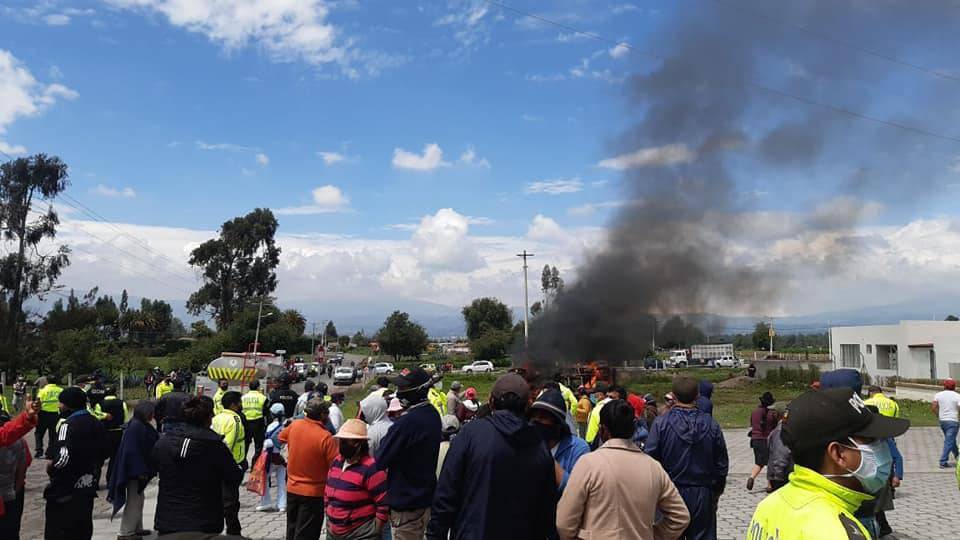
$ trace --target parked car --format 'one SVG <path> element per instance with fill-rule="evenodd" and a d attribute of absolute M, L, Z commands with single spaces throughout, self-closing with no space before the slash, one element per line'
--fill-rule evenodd
<path fill-rule="evenodd" d="M 391 374 L 394 372 L 394 368 L 392 364 L 385 362 L 378 362 L 373 365 L 373 371 L 374 375 L 382 375 Z"/>
<path fill-rule="evenodd" d="M 476 361 L 470 364 L 465 365 L 461 370 L 465 373 L 493 372 L 494 368 L 493 363 L 489 361 L 484 361 Z"/>
<path fill-rule="evenodd" d="M 664 369 L 664 361 L 656 357 L 651 356 L 644 359 L 644 369 Z"/>
<path fill-rule="evenodd" d="M 724 355 L 717 359 L 714 363 L 714 367 L 719 368 L 736 368 L 741 366 L 737 358 L 731 355 Z"/>
<path fill-rule="evenodd" d="M 435 364 L 429 363 L 424 363 L 419 365 L 419 367 L 423 369 L 428 373 L 432 374 L 436 373 L 437 369 Z"/>
<path fill-rule="evenodd" d="M 356 381 L 358 374 L 356 369 L 352 367 L 339 367 L 334 371 L 333 382 L 334 385 L 351 385 Z"/>

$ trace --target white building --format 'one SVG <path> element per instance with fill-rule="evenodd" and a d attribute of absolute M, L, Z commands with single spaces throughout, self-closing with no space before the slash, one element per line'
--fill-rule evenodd
<path fill-rule="evenodd" d="M 898 324 L 870 326 L 834 327 L 830 329 L 830 343 L 834 368 L 853 368 L 868 372 L 872 378 L 896 376 L 911 379 L 943 379 L 949 377 L 960 379 L 960 322 L 938 321 L 902 321 Z"/>

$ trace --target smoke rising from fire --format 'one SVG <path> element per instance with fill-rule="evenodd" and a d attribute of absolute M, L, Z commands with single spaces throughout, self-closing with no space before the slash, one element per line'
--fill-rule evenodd
<path fill-rule="evenodd" d="M 946 2 L 873 2 L 822 0 L 793 3 L 776 8 L 767 2 L 714 0 L 680 7 L 647 42 L 636 45 L 636 72 L 624 85 L 626 112 L 637 121 L 608 145 L 611 157 L 599 162 L 602 167 L 623 170 L 624 199 L 638 202 L 623 206 L 610 225 L 608 243 L 577 270 L 577 278 L 531 326 L 529 360 L 544 367 L 590 360 L 619 362 L 640 357 L 652 344 L 655 316 L 661 324 L 669 315 L 762 314 L 776 308 L 796 268 L 774 256 L 757 257 L 771 250 L 769 234 L 757 228 L 759 211 L 794 215 L 785 236 L 827 235 L 835 241 L 818 243 L 803 271 L 825 276 L 839 271 L 858 244 L 852 233 L 864 218 L 875 218 L 890 198 L 907 205 L 916 200 L 916 183 L 903 183 L 904 173 L 916 179 L 960 149 L 956 143 L 933 139 L 790 98 L 781 92 L 910 125 L 945 126 L 933 111 L 891 104 L 891 92 L 897 98 L 902 79 L 911 83 L 910 103 L 947 106 L 951 82 L 818 38 L 796 27 L 816 28 L 854 43 L 927 45 L 945 38 L 959 11 Z M 750 13 L 768 13 L 795 26 L 778 25 Z M 939 187 L 940 171 L 920 180 L 929 188 Z M 750 195 L 762 191 L 776 195 L 776 203 Z M 656 57 L 642 55 L 644 50 L 655 51 Z M 710 325 L 708 316 L 697 322 Z"/>

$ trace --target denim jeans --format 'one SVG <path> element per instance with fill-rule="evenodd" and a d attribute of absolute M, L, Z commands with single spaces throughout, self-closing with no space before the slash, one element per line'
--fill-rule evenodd
<path fill-rule="evenodd" d="M 941 421 L 940 426 L 945 438 L 940 460 L 940 465 L 946 465 L 951 453 L 956 457 L 960 456 L 960 449 L 958 449 L 957 440 L 958 430 L 960 430 L 960 424 L 956 421 Z"/>

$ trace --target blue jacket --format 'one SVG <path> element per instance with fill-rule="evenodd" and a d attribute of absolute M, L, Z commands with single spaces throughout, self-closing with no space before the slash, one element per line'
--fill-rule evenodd
<path fill-rule="evenodd" d="M 862 392 L 863 380 L 859 372 L 853 369 L 845 368 L 822 373 L 820 379 L 820 389 L 837 388 L 851 388 L 858 394 Z"/>
<path fill-rule="evenodd" d="M 887 440 L 890 451 L 893 458 L 894 474 L 896 477 L 902 480 L 904 473 L 904 462 L 902 454 L 899 452 L 895 438 L 889 438 Z"/>
<path fill-rule="evenodd" d="M 564 472 L 563 478 L 559 488 L 560 493 L 564 490 L 576 462 L 584 455 L 590 452 L 589 446 L 586 441 L 577 436 L 571 435 L 559 442 L 554 453 L 554 460 L 558 462 Z"/>
<path fill-rule="evenodd" d="M 659 461 L 678 488 L 685 487 L 708 487 L 716 493 L 722 493 L 725 486 L 729 466 L 727 450 L 719 424 L 709 415 L 697 409 L 675 407 L 666 414 L 659 416 L 652 424 L 644 449 L 647 454 Z"/>
<path fill-rule="evenodd" d="M 125 505 L 127 484 L 134 479 L 140 479 L 139 492 L 142 493 L 150 479 L 157 473 L 148 459 L 158 438 L 158 433 L 152 425 L 146 424 L 137 418 L 133 418 L 128 424 L 123 434 L 115 459 L 114 472 L 110 479 L 107 500 L 113 503 L 113 517 Z"/>
<path fill-rule="evenodd" d="M 712 382 L 705 380 L 701 380 L 699 383 L 699 396 L 696 403 L 697 408 L 707 414 L 712 415 L 713 411 L 712 396 L 714 386 Z"/>
<path fill-rule="evenodd" d="M 405 511 L 429 508 L 432 503 L 437 484 L 436 472 L 442 429 L 439 412 L 426 401 L 412 407 L 395 421 L 381 441 L 375 456 L 377 467 L 382 470 L 389 470 L 386 502 L 392 510 Z"/>
<path fill-rule="evenodd" d="M 496 411 L 489 415 L 469 422 L 452 442 L 443 465 L 426 534 L 428 540 L 445 540 L 449 537 L 453 540 L 522 540 L 552 538 L 556 533 L 555 525 L 556 505 L 559 497 L 554 470 L 554 461 L 539 435 L 524 419 L 509 411 Z"/>

